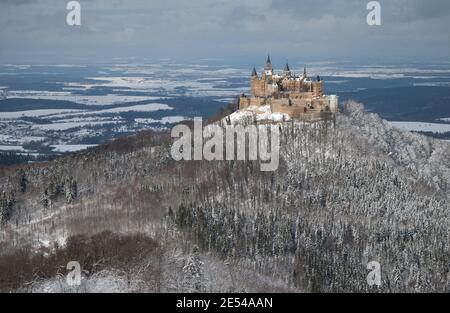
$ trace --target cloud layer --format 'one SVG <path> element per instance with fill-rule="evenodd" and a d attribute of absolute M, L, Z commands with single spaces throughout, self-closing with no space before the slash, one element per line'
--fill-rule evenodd
<path fill-rule="evenodd" d="M 275 56 L 293 59 L 359 59 L 446 58 L 450 57 L 450 0 L 389 0 L 380 1 L 382 8 L 382 26 L 370 27 L 366 24 L 366 0 L 243 0 L 153 0 L 149 1 L 133 0 L 122 1 L 114 0 L 80 0 L 82 11 L 82 27 L 70 27 L 66 25 L 66 1 L 56 0 L 0 0 L 0 63 L 13 62 L 17 60 L 46 61 L 58 60 L 77 61 L 89 60 L 93 61 L 108 60 L 115 57 L 162 58 L 167 57 L 180 59 L 203 58 L 238 58 L 264 55 L 269 50 Z"/>

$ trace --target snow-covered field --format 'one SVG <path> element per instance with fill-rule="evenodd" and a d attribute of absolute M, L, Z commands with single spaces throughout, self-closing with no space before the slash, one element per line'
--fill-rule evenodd
<path fill-rule="evenodd" d="M 22 146 L 14 145 L 0 145 L 0 151 L 21 151 L 21 152 L 25 151 Z"/>
<path fill-rule="evenodd" d="M 447 68 L 437 69 L 406 66 L 371 65 L 361 66 L 357 68 L 348 69 L 336 68 L 336 64 L 330 63 L 332 64 L 320 65 L 313 64 L 309 67 L 312 72 L 321 73 L 321 75 L 326 76 L 349 78 L 360 78 L 383 79 L 389 79 L 408 78 L 428 80 L 436 77 L 449 78 L 450 76 L 450 70 Z"/>
<path fill-rule="evenodd" d="M 130 102 L 152 101 L 161 99 L 161 97 L 143 96 L 134 96 L 113 94 L 99 95 L 83 95 L 75 94 L 69 91 L 57 92 L 38 91 L 29 90 L 25 91 L 9 91 L 6 98 L 32 99 L 49 100 L 54 100 L 69 101 L 81 104 L 90 105 L 109 105 Z M 76 85 L 76 86 L 65 88 L 74 91 L 82 91 L 89 88 L 89 85 L 81 86 Z"/>
<path fill-rule="evenodd" d="M 99 81 L 96 83 L 73 84 L 69 86 L 85 90 L 95 87 L 100 87 L 115 88 L 114 90 L 121 90 L 117 88 L 122 88 L 122 91 L 127 90 L 142 92 L 165 92 L 171 95 L 184 95 L 188 94 L 192 96 L 204 96 L 227 97 L 232 97 L 241 92 L 249 89 L 244 87 L 237 91 L 235 88 L 221 87 L 217 87 L 217 85 L 222 85 L 227 86 L 227 82 L 222 81 L 223 77 L 211 78 L 207 80 L 199 79 L 187 80 L 176 80 L 175 77 L 166 78 L 146 77 L 142 77 L 138 76 L 134 77 L 114 77 L 107 76 L 103 77 L 87 77 L 88 80 Z M 136 95 L 136 99 L 140 98 Z"/>
<path fill-rule="evenodd" d="M 28 110 L 24 111 L 6 112 L 0 112 L 0 119 L 15 119 L 23 117 L 40 117 L 53 115 L 57 114 L 68 113 L 75 113 L 82 112 L 82 110 L 68 109 L 44 109 L 40 110 Z"/>
<path fill-rule="evenodd" d="M 433 123 L 419 122 L 414 122 L 394 121 L 389 121 L 390 124 L 394 126 L 403 130 L 409 131 L 424 132 L 443 133 L 450 132 L 450 124 Z"/>
<path fill-rule="evenodd" d="M 159 124 L 177 123 L 182 121 L 188 119 L 188 118 L 181 116 L 168 116 L 167 117 L 163 117 L 163 118 L 158 120 L 150 118 L 137 118 L 136 117 L 135 122 L 145 124 L 161 123 Z"/>
<path fill-rule="evenodd" d="M 56 149 L 53 149 L 57 152 L 73 152 L 82 150 L 93 147 L 98 146 L 96 145 L 89 145 L 76 144 L 72 145 L 52 145 L 50 146 Z"/>
<path fill-rule="evenodd" d="M 148 104 L 137 105 L 131 106 L 126 106 L 108 109 L 94 110 L 61 109 L 50 109 L 32 110 L 9 112 L 0 112 L 0 120 L 9 119 L 18 119 L 24 117 L 30 117 L 57 118 L 78 117 L 82 117 L 86 115 L 98 115 L 114 113 L 127 112 L 135 111 L 136 112 L 152 112 L 162 110 L 173 110 L 173 108 L 166 104 L 156 103 L 150 103 Z"/>
<path fill-rule="evenodd" d="M 151 103 L 149 104 L 137 105 L 133 106 L 121 107 L 109 109 L 106 109 L 98 111 L 98 114 L 113 113 L 128 112 L 132 111 L 143 112 L 152 112 L 162 110 L 172 110 L 174 109 L 166 104 L 156 103 Z"/>
<path fill-rule="evenodd" d="M 53 152 L 60 153 L 77 151 L 93 146 L 84 144 L 83 139 L 107 135 L 112 131 L 117 133 L 132 132 L 149 127 L 148 124 L 170 124 L 184 120 L 184 116 L 174 115 L 164 116 L 158 119 L 148 118 L 125 119 L 119 115 L 126 112 L 147 113 L 160 111 L 172 112 L 174 108 L 166 104 L 155 102 L 146 104 L 130 105 L 126 103 L 122 106 L 113 108 L 94 107 L 90 110 L 68 109 L 50 109 L 28 110 L 12 112 L 0 112 L 0 152 L 10 151 L 19 152 L 36 152 L 36 150 L 25 150 L 22 145 L 31 142 L 40 142 L 40 145 L 54 147 Z M 39 118 L 39 122 L 24 120 L 24 117 Z"/>
<path fill-rule="evenodd" d="M 39 124 L 33 125 L 33 128 L 37 129 L 46 130 L 56 131 L 67 130 L 80 127 L 86 127 L 91 126 L 89 127 L 108 124 L 113 124 L 117 122 L 113 121 L 88 121 L 86 122 L 69 122 L 59 123 L 43 124 Z"/>

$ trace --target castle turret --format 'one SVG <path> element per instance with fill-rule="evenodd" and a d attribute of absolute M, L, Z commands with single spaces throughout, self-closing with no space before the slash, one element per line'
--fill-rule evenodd
<path fill-rule="evenodd" d="M 257 74 L 256 69 L 254 66 L 251 74 L 251 77 L 257 77 Z"/>
<path fill-rule="evenodd" d="M 270 58 L 270 55 L 268 55 L 265 68 L 265 72 L 264 72 L 266 76 L 272 76 L 273 74 L 273 70 Z"/>
<path fill-rule="evenodd" d="M 291 76 L 291 72 L 287 61 L 286 64 L 284 68 L 283 73 L 285 76 Z"/>
<path fill-rule="evenodd" d="M 323 96 L 323 86 L 322 81 L 315 81 L 313 82 L 312 83 L 312 89 L 313 95 L 317 97 L 318 96 Z"/>
<path fill-rule="evenodd" d="M 271 62 L 270 55 L 268 55 L 266 63 L 266 65 L 265 69 L 268 70 L 272 70 L 272 66 Z"/>

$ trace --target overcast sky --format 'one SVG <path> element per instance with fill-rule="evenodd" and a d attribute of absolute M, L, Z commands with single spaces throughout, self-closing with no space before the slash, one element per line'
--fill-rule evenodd
<path fill-rule="evenodd" d="M 413 60 L 437 59 L 450 61 L 450 0 L 381 0 L 382 26 L 368 26 L 366 22 L 367 0 L 130 0 L 81 0 L 81 27 L 71 27 L 66 24 L 66 0 L 0 0 L 0 63 L 37 62 L 87 62 L 108 61 L 116 57 L 134 57 L 150 59 L 170 58 L 178 60 L 213 58 L 229 60 L 260 60 L 269 52 L 275 58 L 299 60 L 400 60 L 404 59 Z"/>

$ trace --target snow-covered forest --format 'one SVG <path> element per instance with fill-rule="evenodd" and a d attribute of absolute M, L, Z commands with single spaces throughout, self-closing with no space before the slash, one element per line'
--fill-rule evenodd
<path fill-rule="evenodd" d="M 450 292 L 450 198 L 450 143 L 399 130 L 373 114 L 367 113 L 359 103 L 346 102 L 336 120 L 312 123 L 288 122 L 277 124 L 281 136 L 280 165 L 276 172 L 260 172 L 258 161 L 173 161 L 170 155 L 171 140 L 169 132 L 145 131 L 130 137 L 121 138 L 91 150 L 77 153 L 48 162 L 0 168 L 0 291 L 38 292 L 43 291 L 89 292 L 96 291 L 129 292 L 393 292 Z M 83 272 L 82 285 L 74 287 L 66 286 L 66 263 L 73 260 L 80 262 Z M 380 262 L 382 279 L 381 286 L 369 286 L 366 279 L 368 273 L 367 262 Z"/>

